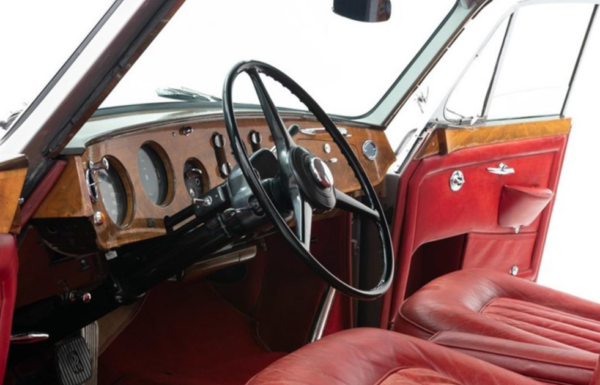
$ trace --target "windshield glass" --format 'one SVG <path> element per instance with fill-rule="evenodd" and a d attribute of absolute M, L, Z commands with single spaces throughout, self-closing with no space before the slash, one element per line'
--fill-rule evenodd
<path fill-rule="evenodd" d="M 0 14 L 3 18 L 0 22 L 0 49 L 2 60 L 0 75 L 0 122 L 0 126 L 6 126 L 14 120 L 17 114 L 29 105 L 58 71 L 112 4 L 115 0 L 97 0 L 93 1 L 67 0 L 45 1 L 36 0 L 0 1 Z M 5 134 L 5 129 L 0 128 L 0 138 Z"/>
<path fill-rule="evenodd" d="M 227 0 L 223 1 L 187 1 L 102 105 L 101 108 L 171 101 L 196 100 L 215 104 L 219 109 L 223 82 L 228 71 L 238 61 L 251 59 L 263 61 L 275 66 L 293 78 L 329 113 L 346 116 L 357 116 L 367 113 L 383 96 L 455 5 L 455 0 L 394 1 L 391 20 L 381 23 L 365 23 L 349 20 L 332 13 L 332 0 L 283 1 L 279 0 Z M 236 84 L 234 102 L 256 104 L 257 100 L 250 82 L 243 75 Z M 278 86 L 267 83 L 277 106 L 305 109 L 292 95 Z"/>

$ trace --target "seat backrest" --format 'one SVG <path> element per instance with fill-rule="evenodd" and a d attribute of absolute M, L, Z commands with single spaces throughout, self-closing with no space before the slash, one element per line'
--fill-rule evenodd
<path fill-rule="evenodd" d="M 15 236 L 11 234 L 0 234 L 0 383 L 4 377 L 7 362 L 11 333 L 16 294 L 18 265 L 17 246 Z"/>

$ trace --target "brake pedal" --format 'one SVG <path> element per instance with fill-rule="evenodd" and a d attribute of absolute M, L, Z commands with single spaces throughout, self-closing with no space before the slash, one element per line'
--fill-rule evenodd
<path fill-rule="evenodd" d="M 63 385 L 79 385 L 84 383 L 92 377 L 92 363 L 89 349 L 83 337 L 79 336 L 67 340 L 58 345 L 55 352 L 57 370 L 60 384 Z"/>

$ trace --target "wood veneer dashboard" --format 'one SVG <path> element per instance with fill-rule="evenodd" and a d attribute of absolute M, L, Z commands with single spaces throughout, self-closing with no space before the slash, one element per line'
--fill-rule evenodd
<path fill-rule="evenodd" d="M 68 164 L 57 183 L 34 216 L 39 219 L 86 217 L 92 222 L 94 213 L 102 213 L 105 219 L 103 224 L 93 226 L 96 236 L 96 244 L 101 249 L 108 250 L 130 243 L 166 234 L 163 219 L 191 205 L 191 198 L 184 180 L 184 168 L 189 161 L 202 172 L 202 183 L 204 192 L 222 183 L 227 177 L 223 172 L 223 164 L 236 165 L 227 140 L 222 150 L 215 146 L 214 135 L 227 136 L 222 117 L 214 116 L 184 121 L 174 121 L 123 130 L 115 134 L 97 138 L 88 143 L 82 156 L 68 156 Z M 388 169 L 396 159 L 383 131 L 339 123 L 338 128 L 347 130 L 347 140 L 359 158 L 373 185 L 377 185 L 382 182 Z M 296 142 L 324 160 L 338 159 L 330 164 L 337 188 L 347 193 L 359 190 L 359 185 L 348 164 L 327 132 L 307 133 L 302 130 L 320 128 L 319 124 L 313 120 L 293 118 L 284 119 L 287 126 L 297 124 L 301 130 L 294 138 Z M 99 165 L 103 158 L 107 159 L 123 184 L 126 195 L 127 210 L 120 226 L 111 220 L 101 196 L 93 203 L 89 196 L 85 173 L 91 162 Z M 168 186 L 160 203 L 146 194 L 139 172 L 138 151 L 144 145 L 151 148 L 158 156 L 166 171 L 166 182 Z M 238 119 L 239 128 L 249 153 L 263 148 L 271 148 L 274 144 L 264 118 L 248 117 Z M 371 140 L 378 148 L 376 159 L 369 159 L 364 154 L 362 145 Z M 260 135 L 261 143 L 253 142 L 251 135 Z M 97 173 L 93 179 L 98 182 Z"/>

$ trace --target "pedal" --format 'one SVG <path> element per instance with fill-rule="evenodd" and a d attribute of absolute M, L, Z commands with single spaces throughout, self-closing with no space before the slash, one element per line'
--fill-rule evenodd
<path fill-rule="evenodd" d="M 90 352 L 90 358 L 92 370 L 92 374 L 90 378 L 86 381 L 84 385 L 97 385 L 98 369 L 99 345 L 99 327 L 97 321 L 88 325 L 81 330 L 81 334 L 85 341 L 87 345 Z"/>
<path fill-rule="evenodd" d="M 92 377 L 92 366 L 90 352 L 86 343 L 83 337 L 78 336 L 67 340 L 58 345 L 55 350 L 56 364 L 60 385 L 79 385 L 84 383 Z"/>

